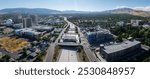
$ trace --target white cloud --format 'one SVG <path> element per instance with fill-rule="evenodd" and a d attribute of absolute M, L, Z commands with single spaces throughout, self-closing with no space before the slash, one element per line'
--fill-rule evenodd
<path fill-rule="evenodd" d="M 129 8 L 131 7 L 125 6 L 117 6 L 113 9 L 125 8 Z"/>
<path fill-rule="evenodd" d="M 137 10 L 150 11 L 150 6 L 145 6 L 147 7 L 134 7 L 133 9 Z"/>
<path fill-rule="evenodd" d="M 129 8 L 137 10 L 150 11 L 150 6 L 140 7 L 134 7 L 122 6 L 117 6 L 113 9 L 125 8 Z"/>

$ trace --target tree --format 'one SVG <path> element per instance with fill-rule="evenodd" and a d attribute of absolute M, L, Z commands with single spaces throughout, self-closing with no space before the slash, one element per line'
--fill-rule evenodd
<path fill-rule="evenodd" d="M 9 59 L 12 58 L 8 55 L 6 55 L 2 57 L 3 60 L 7 62 L 9 62 Z"/>
<path fill-rule="evenodd" d="M 122 42 L 123 40 L 121 35 L 119 35 L 116 39 L 117 42 Z"/>
<path fill-rule="evenodd" d="M 23 55 L 21 56 L 26 57 L 27 55 L 27 49 L 23 48 Z"/>

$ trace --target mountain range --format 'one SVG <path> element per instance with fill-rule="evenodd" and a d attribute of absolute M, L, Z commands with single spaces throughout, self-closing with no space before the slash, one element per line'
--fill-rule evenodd
<path fill-rule="evenodd" d="M 54 14 L 77 14 L 78 13 L 79 14 L 90 13 L 94 13 L 96 12 L 81 11 L 76 11 L 72 10 L 64 11 L 55 10 L 42 8 L 32 8 L 34 9 L 26 8 L 8 8 L 0 10 L 0 14 L 9 14 L 13 13 L 28 14 L 41 14 L 45 15 Z M 130 8 L 118 8 L 120 9 L 106 10 L 108 11 L 97 12 L 95 13 L 100 13 L 115 14 L 128 14 L 137 16 L 150 17 L 150 12 L 146 11 L 139 10 L 135 10 Z"/>
<path fill-rule="evenodd" d="M 121 8 L 117 9 L 105 11 L 103 12 L 105 13 L 118 14 L 128 14 L 138 16 L 149 17 L 150 16 L 150 12 L 148 11 L 136 10 L 129 8 Z"/>

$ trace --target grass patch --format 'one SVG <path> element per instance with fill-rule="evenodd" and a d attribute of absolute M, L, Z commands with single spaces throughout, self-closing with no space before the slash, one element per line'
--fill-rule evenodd
<path fill-rule="evenodd" d="M 89 62 L 89 61 L 85 52 L 86 51 L 84 51 L 82 46 L 80 46 L 78 50 L 78 54 L 81 61 L 84 62 Z"/>
<path fill-rule="evenodd" d="M 55 62 L 58 60 L 58 57 L 60 53 L 60 48 L 61 47 L 57 46 L 55 48 L 53 59 L 52 61 Z"/>

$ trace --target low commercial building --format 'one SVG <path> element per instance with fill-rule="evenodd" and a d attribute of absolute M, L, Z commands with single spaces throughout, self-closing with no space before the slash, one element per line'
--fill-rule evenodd
<path fill-rule="evenodd" d="M 12 19 L 6 19 L 8 20 L 4 20 L 1 24 L 1 25 L 8 26 L 12 26 L 14 23 Z"/>
<path fill-rule="evenodd" d="M 18 29 L 22 29 L 23 27 L 23 23 L 17 23 L 19 24 L 15 24 L 14 23 L 13 28 Z"/>
<path fill-rule="evenodd" d="M 54 30 L 54 27 L 41 25 L 42 26 L 33 26 L 32 29 L 42 32 L 47 31 L 45 32 L 50 32 Z"/>
<path fill-rule="evenodd" d="M 23 28 L 25 29 L 21 29 L 15 30 L 15 34 L 21 36 L 34 37 L 36 38 L 37 37 L 41 35 L 41 33 L 36 31 L 37 30 L 35 30 L 28 28 Z"/>
<path fill-rule="evenodd" d="M 105 59 L 108 61 L 118 61 L 126 59 L 134 55 L 138 54 L 141 49 L 141 42 L 137 41 L 133 40 L 135 41 L 124 41 L 123 43 L 117 44 L 107 45 L 109 46 L 100 45 L 100 55 Z"/>

